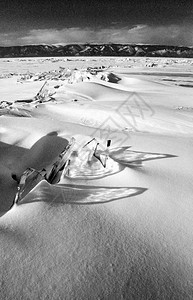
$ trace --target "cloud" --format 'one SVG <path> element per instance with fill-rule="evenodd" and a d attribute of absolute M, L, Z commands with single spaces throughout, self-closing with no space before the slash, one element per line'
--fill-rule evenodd
<path fill-rule="evenodd" d="M 134 39 L 138 40 L 137 43 L 140 39 L 141 44 L 142 43 L 156 44 L 175 45 L 182 45 L 189 46 L 193 45 L 193 25 L 179 25 L 171 24 L 173 25 L 153 26 L 140 26 L 142 27 L 137 26 L 130 31 L 130 33 Z"/>
<path fill-rule="evenodd" d="M 184 24 L 180 25 L 151 26 L 143 24 L 139 24 L 130 28 L 126 27 L 120 28 L 104 28 L 98 29 L 74 27 L 61 29 L 35 29 L 31 30 L 24 34 L 19 33 L 19 32 L 7 34 L 0 34 L 0 38 L 2 46 L 18 45 L 37 44 L 45 43 L 48 44 L 62 43 L 66 44 L 73 43 L 110 43 L 108 42 L 117 43 L 137 43 L 150 44 L 185 45 L 193 45 L 193 25 Z"/>

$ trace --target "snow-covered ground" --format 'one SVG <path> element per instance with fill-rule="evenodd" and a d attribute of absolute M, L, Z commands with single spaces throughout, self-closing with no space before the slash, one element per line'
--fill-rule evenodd
<path fill-rule="evenodd" d="M 0 244 L 1 284 L 0 299 L 174 299 L 193 299 L 193 216 L 192 186 L 193 136 L 193 59 L 159 58 L 92 58 L 34 58 L 0 59 L 0 189 Z M 59 183 L 52 185 L 43 180 L 17 205 L 9 210 L 17 191 L 17 182 L 12 179 L 12 173 L 19 177 L 29 167 L 39 170 L 52 163 L 73 136 L 76 140 L 76 148 L 83 155 L 71 161 L 68 177 L 63 171 Z M 111 139 L 108 162 L 105 169 L 98 160 L 80 164 L 80 160 L 89 159 L 84 146 L 91 138 L 96 138 L 104 151 L 107 140 Z M 142 157 L 134 151 L 156 153 L 158 159 L 160 154 L 168 154 L 167 158 L 144 161 L 142 167 L 123 165 L 120 161 Z M 34 98 L 46 81 L 41 98 Z M 114 149 L 130 145 L 128 152 L 120 151 Z M 96 169 L 95 177 L 88 170 Z M 18 100 L 28 100 L 25 102 L 15 102 Z M 97 198 L 101 203 L 96 204 Z"/>

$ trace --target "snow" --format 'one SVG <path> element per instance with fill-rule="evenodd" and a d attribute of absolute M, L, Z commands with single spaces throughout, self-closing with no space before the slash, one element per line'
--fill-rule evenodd
<path fill-rule="evenodd" d="M 22 104 L 32 117 L 20 117 L 4 113 L 0 117 L 0 229 L 0 247 L 1 281 L 0 298 L 7 299 L 193 299 L 193 263 L 192 259 L 193 243 L 193 217 L 192 187 L 193 133 L 192 110 L 193 89 L 185 86 L 191 79 L 193 69 L 193 59 L 155 58 L 79 58 L 61 59 L 54 63 L 51 58 L 35 58 L 0 60 L 0 101 L 10 101 L 20 112 Z M 52 185 L 43 179 L 18 205 L 9 210 L 17 190 L 17 182 L 12 179 L 11 173 L 20 176 L 29 166 L 39 170 L 52 163 L 66 146 L 72 136 L 76 139 L 76 146 L 81 154 L 89 149 L 83 147 L 88 141 L 95 137 L 105 149 L 107 139 L 112 139 L 110 150 L 120 160 L 143 157 L 134 151 L 172 155 L 173 157 L 144 161 L 142 167 L 129 167 L 119 164 L 111 155 L 107 166 L 110 174 L 89 179 L 89 176 L 76 178 L 77 174 L 88 170 L 83 163 L 79 166 L 81 156 L 76 157 L 69 176 L 62 175 L 59 184 Z M 48 72 L 53 70 L 57 73 L 61 65 L 66 69 L 73 70 L 74 78 L 71 82 L 63 80 L 48 80 L 46 88 L 54 96 L 42 103 L 15 103 L 16 100 L 33 99 L 45 81 L 20 81 L 22 74 Z M 99 67 L 104 64 L 108 69 L 102 70 L 97 74 L 112 72 L 121 79 L 117 83 L 101 80 L 100 76 L 93 76 L 87 81 L 79 79 L 88 67 Z M 99 175 L 104 172 L 104 167 L 96 160 L 92 162 L 97 165 Z M 120 156 L 119 149 L 124 146 L 131 146 L 125 154 Z"/>

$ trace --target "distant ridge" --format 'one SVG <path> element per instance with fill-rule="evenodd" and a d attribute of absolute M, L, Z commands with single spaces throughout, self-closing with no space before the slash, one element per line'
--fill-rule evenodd
<path fill-rule="evenodd" d="M 193 47 L 175 46 L 153 45 L 126 44 L 71 44 L 65 45 L 61 44 L 53 45 L 47 45 L 44 44 L 40 45 L 13 46 L 7 47 L 0 47 L 0 58 L 25 57 L 44 57 L 67 56 L 127 56 L 125 57 L 134 56 L 159 57 L 176 57 L 193 58 Z"/>

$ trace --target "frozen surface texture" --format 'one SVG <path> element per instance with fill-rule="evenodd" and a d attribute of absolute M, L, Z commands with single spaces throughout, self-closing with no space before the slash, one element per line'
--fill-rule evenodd
<path fill-rule="evenodd" d="M 0 298 L 5 300 L 20 299 L 110 299 L 193 299 L 193 203 L 192 199 L 193 123 L 193 60 L 172 58 L 106 57 L 97 58 L 93 57 L 61 58 L 44 58 L 0 59 L 0 188 L 0 266 L 1 278 Z M 28 167 L 49 174 L 51 183 L 45 177 L 32 186 L 19 203 L 9 210 L 17 191 L 19 179 Z M 69 156 L 64 152 L 73 136 L 75 140 L 75 146 Z M 63 166 L 62 157 L 71 161 Z M 53 176 L 53 164 L 57 172 L 57 176 Z"/>

